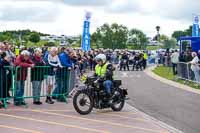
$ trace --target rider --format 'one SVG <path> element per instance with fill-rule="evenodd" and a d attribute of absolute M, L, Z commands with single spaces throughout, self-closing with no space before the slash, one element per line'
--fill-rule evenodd
<path fill-rule="evenodd" d="M 127 52 L 123 52 L 121 59 L 121 61 L 125 60 L 126 62 L 126 64 L 124 64 L 123 65 L 127 65 L 126 66 L 129 72 L 129 57 Z M 122 70 L 122 64 L 121 62 L 120 65 L 120 72 Z"/>
<path fill-rule="evenodd" d="M 110 98 L 111 96 L 111 89 L 113 85 L 113 72 L 115 69 L 112 64 L 108 63 L 105 55 L 104 54 L 100 54 L 96 56 L 95 59 L 97 63 L 96 67 L 95 68 L 95 76 L 97 76 L 101 78 L 102 80 L 103 78 L 103 85 L 106 91 L 108 97 Z"/>
<path fill-rule="evenodd" d="M 134 60 L 133 66 L 132 70 L 134 71 L 134 68 L 137 67 L 136 65 L 138 65 L 140 67 L 141 67 L 140 64 L 140 59 L 141 61 L 140 54 L 138 53 L 136 53 L 133 60 Z"/>

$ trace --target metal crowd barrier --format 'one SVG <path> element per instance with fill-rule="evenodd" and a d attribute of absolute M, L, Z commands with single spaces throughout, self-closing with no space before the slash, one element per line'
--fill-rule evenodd
<path fill-rule="evenodd" d="M 74 86 L 72 81 L 74 81 L 74 77 L 70 76 L 75 72 L 72 70 L 68 70 L 68 68 L 54 68 L 47 66 L 35 66 L 34 68 L 16 67 L 17 68 L 8 67 L 0 68 L 0 100 L 4 103 L 4 107 L 7 108 L 7 103 L 6 101 L 10 99 L 14 99 L 14 103 L 24 102 L 26 98 L 32 98 L 34 102 L 35 101 L 39 101 L 41 97 L 53 97 L 59 101 L 66 102 L 67 102 L 67 97 L 70 91 Z"/>
<path fill-rule="evenodd" d="M 181 79 L 188 81 L 194 82 L 200 84 L 200 79 L 197 77 L 200 76 L 200 70 L 194 71 L 192 71 L 191 67 L 191 63 L 181 62 L 180 61 L 177 65 L 177 76 L 180 80 Z M 196 77 L 195 75 L 196 73 Z"/>

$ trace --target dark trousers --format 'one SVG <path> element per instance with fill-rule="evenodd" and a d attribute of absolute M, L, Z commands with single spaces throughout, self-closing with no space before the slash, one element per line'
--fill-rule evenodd
<path fill-rule="evenodd" d="M 5 78 L 0 78 L 0 98 L 9 98 L 10 96 L 9 92 L 11 87 L 12 83 L 10 79 L 9 80 L 5 74 L 4 77 Z"/>
<path fill-rule="evenodd" d="M 120 70 L 121 72 L 122 68 L 125 68 L 124 71 L 127 67 L 128 72 L 129 70 L 129 64 L 127 63 L 125 64 L 120 64 Z"/>
<path fill-rule="evenodd" d="M 25 81 L 19 80 L 21 81 L 17 81 L 16 84 L 16 89 L 14 98 L 14 102 L 16 103 L 20 103 L 24 101 L 24 91 Z"/>
<path fill-rule="evenodd" d="M 143 59 L 143 68 L 146 69 L 147 61 L 146 59 Z"/>
<path fill-rule="evenodd" d="M 176 75 L 177 73 L 177 64 L 173 63 L 172 62 L 173 74 Z"/>

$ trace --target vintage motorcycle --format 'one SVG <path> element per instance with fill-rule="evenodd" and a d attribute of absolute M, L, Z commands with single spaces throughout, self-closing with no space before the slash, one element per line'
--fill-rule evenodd
<path fill-rule="evenodd" d="M 137 72 L 139 69 L 142 71 L 141 61 L 137 60 L 134 62 L 133 71 L 135 67 L 136 69 Z"/>
<path fill-rule="evenodd" d="M 129 68 L 127 68 L 128 61 L 129 60 L 123 59 L 122 59 L 120 63 L 120 72 L 123 68 L 125 72 L 126 71 L 126 67 L 128 70 Z"/>
<path fill-rule="evenodd" d="M 75 109 L 78 113 L 82 115 L 86 115 L 90 113 L 93 109 L 93 108 L 100 109 L 110 108 L 114 111 L 120 111 L 123 109 L 125 102 L 128 98 L 127 99 L 128 92 L 127 94 L 127 89 L 124 89 L 120 87 L 121 85 L 121 80 L 114 80 L 113 82 L 114 84 L 111 92 L 112 96 L 113 97 L 108 98 L 106 94 L 105 90 L 103 86 L 103 81 L 101 78 L 95 77 L 86 77 L 85 83 L 84 81 L 85 88 L 78 90 L 77 91 L 74 96 L 73 99 L 73 105 Z"/>

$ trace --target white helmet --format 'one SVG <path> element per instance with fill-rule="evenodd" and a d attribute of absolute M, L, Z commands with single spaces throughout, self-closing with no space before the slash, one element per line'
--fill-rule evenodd
<path fill-rule="evenodd" d="M 103 54 L 98 54 L 95 58 L 96 61 L 100 61 L 101 60 L 104 64 L 106 61 L 106 56 Z"/>

